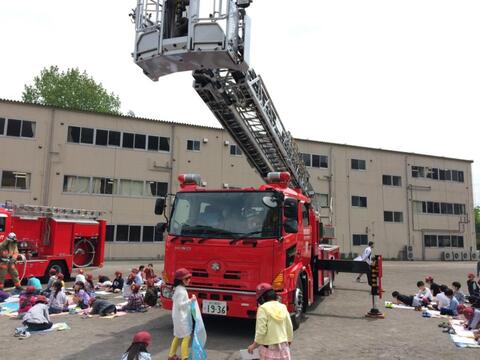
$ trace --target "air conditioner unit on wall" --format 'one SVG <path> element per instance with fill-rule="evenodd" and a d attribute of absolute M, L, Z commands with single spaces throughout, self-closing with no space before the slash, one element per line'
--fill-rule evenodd
<path fill-rule="evenodd" d="M 405 259 L 411 261 L 415 260 L 414 259 L 413 246 L 411 245 L 406 245 L 405 248 Z"/>
<path fill-rule="evenodd" d="M 479 252 L 477 251 L 472 251 L 470 254 L 470 259 L 473 261 L 479 261 Z"/>
<path fill-rule="evenodd" d="M 466 251 L 461 251 L 462 259 L 460 260 L 465 261 L 471 260 L 470 259 L 470 253 Z"/>
<path fill-rule="evenodd" d="M 458 261 L 462 260 L 462 252 L 457 250 L 453 250 L 455 251 L 452 251 L 453 259 L 454 261 Z"/>
<path fill-rule="evenodd" d="M 452 252 L 450 251 L 446 251 L 442 252 L 442 260 L 445 261 L 452 261 L 453 259 Z"/>

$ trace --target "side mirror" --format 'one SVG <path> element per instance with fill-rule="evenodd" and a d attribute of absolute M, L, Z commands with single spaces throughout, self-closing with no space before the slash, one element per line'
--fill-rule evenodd
<path fill-rule="evenodd" d="M 284 228 L 286 233 L 297 233 L 298 231 L 298 221 L 293 219 L 286 219 L 284 224 Z"/>
<path fill-rule="evenodd" d="M 154 213 L 157 215 L 162 215 L 164 211 L 166 203 L 166 198 L 164 197 L 160 197 L 156 199 Z"/>
<path fill-rule="evenodd" d="M 158 234 L 163 234 L 167 228 L 168 223 L 158 223 L 156 226 L 156 230 Z"/>
<path fill-rule="evenodd" d="M 298 218 L 298 201 L 295 199 L 291 198 L 287 198 L 284 202 L 284 214 L 287 219 L 292 219 L 297 220 Z"/>

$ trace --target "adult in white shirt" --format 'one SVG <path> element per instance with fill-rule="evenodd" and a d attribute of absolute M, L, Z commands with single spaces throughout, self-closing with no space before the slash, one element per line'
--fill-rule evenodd
<path fill-rule="evenodd" d="M 372 261 L 372 250 L 374 246 L 374 242 L 373 241 L 369 241 L 371 242 L 368 242 L 368 246 L 363 250 L 362 254 L 354 259 L 356 261 L 362 261 L 367 262 L 368 265 L 371 265 Z M 360 280 L 363 274 L 359 274 L 356 279 L 357 282 L 360 282 Z"/>

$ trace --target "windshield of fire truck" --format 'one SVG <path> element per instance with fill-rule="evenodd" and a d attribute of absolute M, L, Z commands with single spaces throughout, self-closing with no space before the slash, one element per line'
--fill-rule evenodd
<path fill-rule="evenodd" d="M 176 194 L 173 211 L 169 227 L 169 234 L 179 236 L 194 236 L 208 238 L 268 238 L 277 237 L 280 230 L 279 222 L 280 216 L 280 206 L 272 205 L 267 200 L 273 197 L 273 192 L 181 192 Z"/>
<path fill-rule="evenodd" d="M 5 232 L 5 225 L 6 221 L 5 220 L 6 218 L 2 216 L 1 215 L 3 214 L 0 214 L 0 232 Z"/>

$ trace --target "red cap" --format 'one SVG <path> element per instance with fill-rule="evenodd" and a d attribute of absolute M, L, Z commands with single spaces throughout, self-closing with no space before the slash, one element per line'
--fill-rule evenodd
<path fill-rule="evenodd" d="M 26 293 L 27 293 L 31 294 L 35 292 L 35 290 L 36 290 L 34 286 L 27 286 L 26 289 Z"/>
<path fill-rule="evenodd" d="M 64 274 L 62 273 L 58 273 L 57 276 L 58 280 L 64 280 Z"/>
<path fill-rule="evenodd" d="M 457 311 L 459 314 L 463 314 L 464 310 L 467 308 L 464 304 L 461 304 L 457 305 Z"/>
<path fill-rule="evenodd" d="M 473 273 L 468 273 L 467 277 L 470 278 L 475 278 L 475 274 Z"/>
<path fill-rule="evenodd" d="M 138 268 L 132 268 L 131 272 L 135 274 L 138 273 L 139 269 L 138 271 Z"/>
<path fill-rule="evenodd" d="M 192 275 L 188 270 L 184 268 L 180 268 L 175 272 L 175 276 L 174 276 L 176 280 L 184 280 L 184 279 L 192 276 Z"/>
<path fill-rule="evenodd" d="M 266 283 L 262 283 L 256 286 L 256 298 L 257 300 L 267 292 L 273 289 L 271 285 L 271 284 Z"/>
<path fill-rule="evenodd" d="M 143 331 L 139 331 L 141 332 L 137 332 L 134 336 L 132 343 L 145 343 L 147 346 L 150 345 L 151 341 L 151 335 L 149 332 Z"/>
<path fill-rule="evenodd" d="M 427 276 L 425 279 L 425 281 L 429 282 L 433 282 L 433 280 L 434 280 L 432 276 Z"/>
<path fill-rule="evenodd" d="M 474 309 L 470 307 L 466 307 L 463 311 L 463 314 L 466 319 L 469 320 L 473 317 L 474 313 Z"/>
<path fill-rule="evenodd" d="M 51 268 L 49 271 L 49 274 L 52 275 L 56 275 L 57 274 L 57 270 L 55 268 Z"/>
<path fill-rule="evenodd" d="M 131 287 L 132 291 L 135 293 L 137 293 L 140 289 L 140 285 L 136 284 L 132 284 Z"/>
<path fill-rule="evenodd" d="M 47 304 L 48 302 L 47 298 L 45 296 L 41 295 L 37 296 L 35 303 L 37 303 L 41 302 Z"/>
<path fill-rule="evenodd" d="M 86 276 L 86 279 L 89 280 L 93 280 L 93 274 L 92 273 L 88 273 Z"/>
<path fill-rule="evenodd" d="M 115 274 L 117 276 L 122 276 L 122 272 L 118 271 L 116 271 Z"/>

